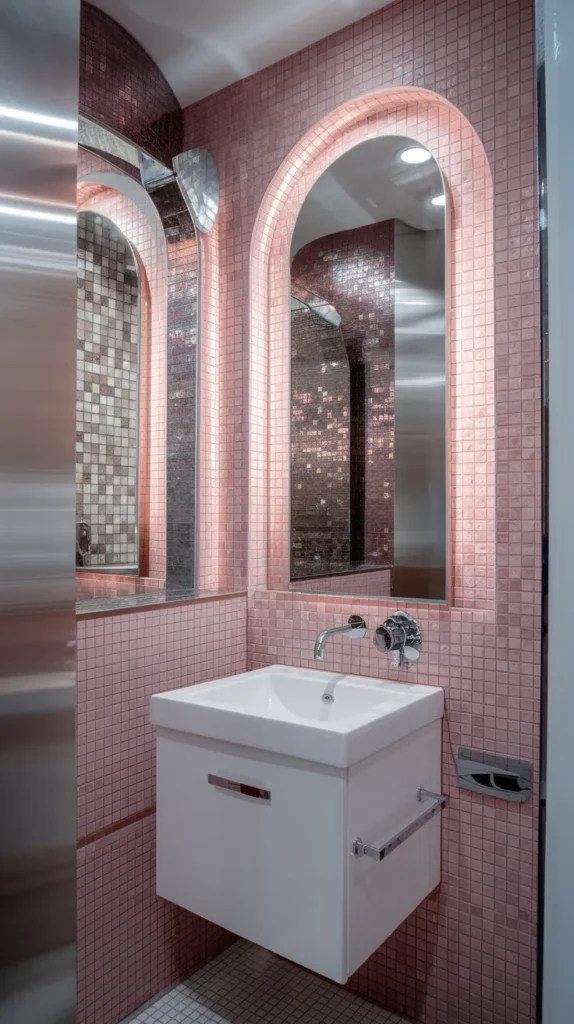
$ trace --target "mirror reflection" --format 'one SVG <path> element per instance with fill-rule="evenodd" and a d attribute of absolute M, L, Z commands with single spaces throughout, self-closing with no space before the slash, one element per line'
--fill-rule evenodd
<path fill-rule="evenodd" d="M 76 595 L 80 611 L 86 610 L 85 602 L 120 600 L 144 605 L 156 595 L 193 593 L 195 578 L 195 501 L 196 493 L 198 305 L 199 273 L 198 242 L 191 211 L 209 228 L 200 206 L 196 211 L 183 179 L 128 140 L 83 116 L 79 117 L 78 246 L 76 489 Z M 199 166 L 210 187 L 201 197 L 210 202 L 209 213 L 217 209 L 217 181 L 205 154 Z M 188 154 L 181 154 L 184 169 Z"/>
<path fill-rule="evenodd" d="M 316 182 L 302 206 L 293 234 L 291 259 L 291 588 L 306 591 L 445 601 L 446 597 L 446 449 L 445 192 L 440 168 L 430 152 L 408 138 L 384 137 L 364 142 L 337 159 Z"/>
<path fill-rule="evenodd" d="M 138 270 L 135 256 L 127 239 L 108 218 L 92 211 L 79 211 L 78 217 L 77 281 L 78 289 L 77 362 L 77 511 L 76 566 L 125 574 L 138 574 L 138 443 L 140 308 Z"/>

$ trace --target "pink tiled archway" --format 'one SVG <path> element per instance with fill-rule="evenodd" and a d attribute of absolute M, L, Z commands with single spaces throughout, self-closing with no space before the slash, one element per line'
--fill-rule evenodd
<path fill-rule="evenodd" d="M 257 215 L 250 253 L 250 478 L 249 588 L 285 589 L 289 582 L 289 499 L 290 357 L 289 259 L 292 232 L 304 198 L 321 173 L 341 154 L 369 138 L 386 135 L 405 135 L 431 149 L 443 173 L 447 188 L 447 299 L 449 495 L 449 603 L 461 608 L 494 611 L 495 545 L 495 463 L 493 201 L 492 177 L 482 142 L 465 116 L 444 98 L 424 89 L 400 87 L 376 91 L 338 106 L 310 129 L 288 155 L 270 183 Z"/>

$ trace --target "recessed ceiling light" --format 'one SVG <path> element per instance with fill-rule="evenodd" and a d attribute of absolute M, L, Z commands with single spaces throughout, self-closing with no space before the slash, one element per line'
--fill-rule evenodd
<path fill-rule="evenodd" d="M 408 164 L 421 164 L 426 162 L 431 159 L 432 154 L 427 150 L 421 147 L 410 147 L 401 152 L 400 156 L 402 161 Z"/>
<path fill-rule="evenodd" d="M 444 193 L 439 194 L 431 198 L 431 205 L 439 207 L 444 207 L 446 203 L 446 197 Z"/>

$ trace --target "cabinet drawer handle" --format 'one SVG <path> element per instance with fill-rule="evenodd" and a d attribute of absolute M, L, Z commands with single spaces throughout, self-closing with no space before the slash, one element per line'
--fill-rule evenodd
<path fill-rule="evenodd" d="M 217 776 L 212 774 L 208 774 L 208 783 L 216 787 L 232 791 L 248 797 L 270 801 L 271 795 L 269 790 Z"/>
<path fill-rule="evenodd" d="M 395 835 L 385 844 L 381 847 L 374 847 L 367 844 L 359 837 L 353 840 L 351 846 L 351 852 L 356 857 L 368 856 L 378 862 L 383 860 L 408 838 L 429 821 L 447 805 L 447 797 L 441 794 L 437 794 L 420 787 L 417 791 L 417 802 L 423 802 L 429 799 L 434 800 L 429 808 L 411 823 Z"/>

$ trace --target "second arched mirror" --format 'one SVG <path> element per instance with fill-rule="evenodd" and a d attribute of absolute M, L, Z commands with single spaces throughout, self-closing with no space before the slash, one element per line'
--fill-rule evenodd
<path fill-rule="evenodd" d="M 295 225 L 291 255 L 291 587 L 299 591 L 446 601 L 446 440 L 445 187 L 439 167 L 431 152 L 406 137 L 386 136 L 364 142 L 344 154 L 323 173 L 308 194 Z"/>

